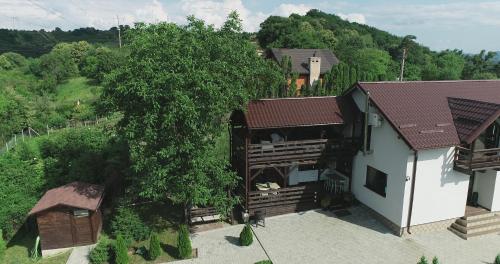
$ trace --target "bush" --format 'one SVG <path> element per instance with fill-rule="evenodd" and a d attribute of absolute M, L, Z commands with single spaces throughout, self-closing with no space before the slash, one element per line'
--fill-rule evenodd
<path fill-rule="evenodd" d="M 419 262 L 416 263 L 418 264 L 428 264 L 428 262 L 425 256 L 422 256 L 419 261 Z"/>
<path fill-rule="evenodd" d="M 0 261 L 1 263 L 3 259 L 5 254 L 6 248 L 6 243 L 3 238 L 3 233 L 1 229 L 0 230 Z"/>
<path fill-rule="evenodd" d="M 432 260 L 432 264 L 439 264 L 439 261 L 437 257 L 435 256 Z"/>
<path fill-rule="evenodd" d="M 115 263 L 118 264 L 127 264 L 129 263 L 128 250 L 127 242 L 124 237 L 120 234 L 118 234 L 117 237 L 115 248 Z"/>
<path fill-rule="evenodd" d="M 270 260 L 261 260 L 263 261 L 259 261 L 254 264 L 272 264 L 274 263 Z"/>
<path fill-rule="evenodd" d="M 179 253 L 179 257 L 182 259 L 186 259 L 191 257 L 192 251 L 191 242 L 189 237 L 189 233 L 188 229 L 186 225 L 181 225 L 179 229 L 177 246 Z"/>
<path fill-rule="evenodd" d="M 494 264 L 500 264 L 500 254 L 498 254 L 495 259 Z"/>
<path fill-rule="evenodd" d="M 109 258 L 108 249 L 108 243 L 105 242 L 101 240 L 91 252 L 90 251 L 89 257 L 90 263 L 95 264 L 101 264 L 107 262 L 108 262 Z"/>
<path fill-rule="evenodd" d="M 138 241 L 146 240 L 151 232 L 150 228 L 143 222 L 136 211 L 129 207 L 120 206 L 117 211 L 111 223 L 111 230 L 116 237 L 120 233 L 129 243 L 133 240 Z"/>
<path fill-rule="evenodd" d="M 154 260 L 160 256 L 161 252 L 160 242 L 157 234 L 153 232 L 151 235 L 150 239 L 149 252 L 149 256 L 150 260 Z"/>
<path fill-rule="evenodd" d="M 252 244 L 253 242 L 253 236 L 252 231 L 249 224 L 246 224 L 243 229 L 240 235 L 239 239 L 240 245 L 244 246 L 248 246 Z"/>

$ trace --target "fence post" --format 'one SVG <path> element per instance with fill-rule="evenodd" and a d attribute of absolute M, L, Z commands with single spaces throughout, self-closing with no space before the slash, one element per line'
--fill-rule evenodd
<path fill-rule="evenodd" d="M 21 132 L 23 143 L 24 141 L 24 130 L 22 130 Z"/>
<path fill-rule="evenodd" d="M 46 125 L 47 131 L 47 135 L 50 135 L 50 132 L 48 124 Z"/>
<path fill-rule="evenodd" d="M 17 145 L 17 136 L 18 135 L 14 134 L 14 145 Z"/>
<path fill-rule="evenodd" d="M 9 151 L 8 141 L 6 144 L 6 150 Z"/>
<path fill-rule="evenodd" d="M 28 127 L 29 136 L 31 139 L 31 127 Z"/>

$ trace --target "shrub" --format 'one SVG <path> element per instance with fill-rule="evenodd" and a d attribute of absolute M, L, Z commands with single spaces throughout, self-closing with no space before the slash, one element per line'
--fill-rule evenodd
<path fill-rule="evenodd" d="M 419 261 L 419 262 L 416 263 L 418 264 L 428 264 L 428 262 L 425 256 L 422 256 Z"/>
<path fill-rule="evenodd" d="M 500 264 L 500 254 L 498 254 L 495 259 L 494 264 Z"/>
<path fill-rule="evenodd" d="M 252 244 L 253 242 L 253 236 L 252 231 L 249 224 L 246 224 L 240 234 L 239 241 L 241 246 L 248 246 Z"/>
<path fill-rule="evenodd" d="M 101 240 L 91 252 L 90 251 L 89 257 L 90 263 L 95 264 L 101 264 L 107 262 L 108 262 L 109 258 L 108 249 L 108 243 L 105 242 Z"/>
<path fill-rule="evenodd" d="M 439 264 L 439 261 L 437 257 L 435 256 L 432 260 L 432 264 Z"/>
<path fill-rule="evenodd" d="M 272 264 L 274 263 L 270 260 L 261 260 L 263 261 L 259 261 L 254 264 Z"/>
<path fill-rule="evenodd" d="M 117 237 L 115 248 L 115 263 L 118 264 L 128 264 L 129 262 L 128 251 L 127 242 L 124 237 L 120 234 L 118 234 Z"/>
<path fill-rule="evenodd" d="M 151 235 L 150 239 L 149 252 L 149 256 L 150 260 L 154 260 L 160 256 L 161 252 L 160 242 L 157 234 L 153 232 Z"/>
<path fill-rule="evenodd" d="M 3 238 L 3 234 L 1 228 L 0 231 L 0 263 L 3 259 L 5 254 L 6 248 L 6 243 Z"/>
<path fill-rule="evenodd" d="M 181 225 L 179 229 L 177 246 L 179 253 L 179 257 L 183 259 L 186 259 L 191 257 L 192 251 L 191 242 L 189 237 L 189 233 L 188 229 L 186 225 Z"/>
<path fill-rule="evenodd" d="M 151 231 L 149 227 L 142 221 L 138 214 L 133 208 L 123 206 L 119 206 L 114 217 L 111 223 L 111 230 L 116 237 L 119 233 L 130 243 L 132 239 L 137 241 L 141 241 L 147 239 Z"/>

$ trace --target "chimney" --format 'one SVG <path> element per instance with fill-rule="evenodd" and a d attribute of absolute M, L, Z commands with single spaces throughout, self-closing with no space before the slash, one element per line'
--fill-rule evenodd
<path fill-rule="evenodd" d="M 320 76 L 321 62 L 321 58 L 319 57 L 310 57 L 309 60 L 309 85 L 312 86 L 318 81 Z"/>

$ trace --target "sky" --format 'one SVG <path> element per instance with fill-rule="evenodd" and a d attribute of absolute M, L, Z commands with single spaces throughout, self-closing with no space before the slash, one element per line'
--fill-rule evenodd
<path fill-rule="evenodd" d="M 235 10 L 239 13 L 245 30 L 253 32 L 258 31 L 260 23 L 271 15 L 288 16 L 292 13 L 303 14 L 313 8 L 338 15 L 344 19 L 372 26 L 400 36 L 411 34 L 417 36 L 417 41 L 437 51 L 447 49 L 460 49 L 467 53 L 476 53 L 483 49 L 488 50 L 500 51 L 500 1 L 474 0 L 467 1 L 425 0 L 389 0 L 377 1 L 361 0 L 339 1 L 308 0 L 142 0 L 0 0 L 0 28 L 29 29 L 40 29 L 53 30 L 56 26 L 65 30 L 83 27 L 93 27 L 105 30 L 116 25 L 118 18 L 121 24 L 132 24 L 136 22 L 154 23 L 164 21 L 182 24 L 186 22 L 186 16 L 193 15 L 219 27 L 230 11 Z"/>

